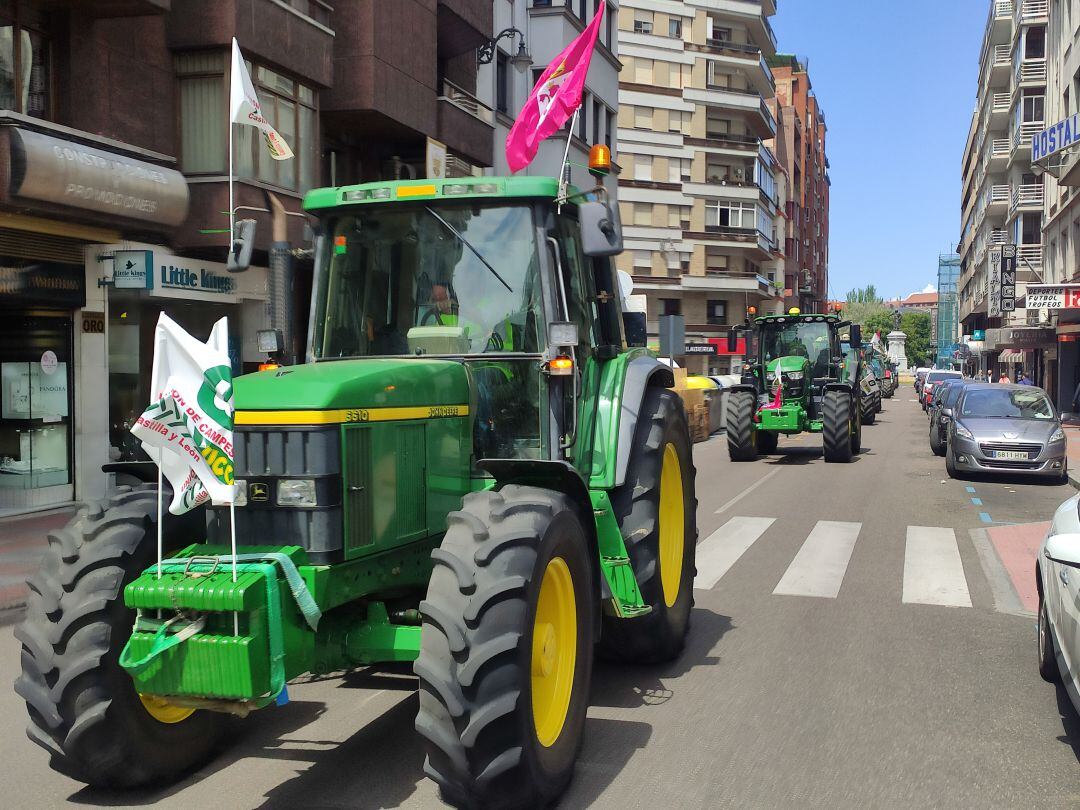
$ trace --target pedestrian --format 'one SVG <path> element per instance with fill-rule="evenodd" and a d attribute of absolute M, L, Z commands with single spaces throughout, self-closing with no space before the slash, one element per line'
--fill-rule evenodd
<path fill-rule="evenodd" d="M 1018 384 L 1023 385 L 1033 385 L 1033 382 L 1030 377 L 1025 371 L 1021 371 L 1019 377 Z"/>
<path fill-rule="evenodd" d="M 1007 374 L 1003 370 L 997 383 L 1003 384 L 1007 384 L 1011 382 Z"/>

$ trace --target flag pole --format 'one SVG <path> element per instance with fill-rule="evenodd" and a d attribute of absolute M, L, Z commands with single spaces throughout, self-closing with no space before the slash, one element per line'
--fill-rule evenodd
<path fill-rule="evenodd" d="M 157 579 L 161 579 L 162 575 L 163 545 L 163 476 L 162 472 L 163 450 L 160 446 L 158 449 L 157 472 Z"/>
<path fill-rule="evenodd" d="M 560 209 L 567 192 L 570 181 L 570 169 L 568 158 L 571 142 L 580 110 L 580 106 L 574 110 L 566 142 L 560 175 L 559 196 L 558 205 Z"/>

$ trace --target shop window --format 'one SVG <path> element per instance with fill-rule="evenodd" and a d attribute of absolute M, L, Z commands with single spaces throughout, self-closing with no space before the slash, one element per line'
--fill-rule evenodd
<path fill-rule="evenodd" d="M 47 12 L 25 8 L 26 3 L 3 3 L 0 13 L 0 108 L 25 114 L 33 118 L 52 119 L 52 80 L 49 17 Z"/>
<path fill-rule="evenodd" d="M 660 314 L 666 316 L 677 315 L 681 315 L 681 299 L 675 299 L 663 298 L 658 301 L 660 301 L 661 309 Z"/>
<path fill-rule="evenodd" d="M 317 111 L 314 89 L 275 71 L 246 63 L 266 118 L 278 131 L 294 152 L 295 158 L 282 161 L 273 160 L 265 146 L 261 132 L 251 126 L 237 125 L 234 131 L 234 170 L 238 178 L 255 180 L 289 190 L 304 192 L 316 185 Z M 187 174 L 226 174 L 228 167 L 228 53 L 224 51 L 178 53 L 175 62 L 179 85 L 181 152 L 182 170 Z"/>

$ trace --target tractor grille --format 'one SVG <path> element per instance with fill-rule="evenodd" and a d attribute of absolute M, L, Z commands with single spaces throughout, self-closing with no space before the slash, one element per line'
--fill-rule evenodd
<path fill-rule="evenodd" d="M 248 505 L 236 508 L 237 542 L 246 545 L 299 545 L 306 549 L 313 564 L 324 564 L 341 560 L 343 552 L 340 428 L 336 425 L 324 427 L 310 426 L 262 428 L 237 428 L 234 437 L 236 479 L 248 482 Z M 289 478 L 312 479 L 316 482 L 317 507 L 278 507 L 275 502 L 278 481 Z M 215 507 L 211 511 L 209 534 L 211 542 L 228 544 L 230 539 L 228 508 Z M 266 501 L 258 501 L 251 497 L 255 484 L 267 493 Z"/>

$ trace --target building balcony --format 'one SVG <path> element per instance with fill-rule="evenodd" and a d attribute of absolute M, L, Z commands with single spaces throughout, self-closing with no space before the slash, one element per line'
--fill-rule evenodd
<path fill-rule="evenodd" d="M 985 126 L 989 129 L 1001 129 L 1007 124 L 1012 101 L 1011 92 L 996 92 L 989 96 L 987 100 Z"/>
<path fill-rule="evenodd" d="M 761 140 L 757 137 L 726 133 L 717 133 L 707 132 L 705 138 L 683 137 L 683 144 L 687 146 L 693 146 L 710 149 L 736 150 L 750 155 L 757 154 Z"/>
<path fill-rule="evenodd" d="M 1012 30 L 1013 3 L 1009 0 L 996 0 L 991 5 L 985 35 L 985 41 L 992 45 L 1007 43 L 1010 37 Z"/>
<path fill-rule="evenodd" d="M 1018 246 L 1018 258 L 1017 263 L 1018 271 L 1041 271 L 1043 263 L 1043 244 L 1023 244 Z"/>
<path fill-rule="evenodd" d="M 989 54 L 989 63 L 986 76 L 983 83 L 990 89 L 1008 87 L 1012 74 L 1012 52 L 1009 44 L 996 45 Z"/>
<path fill-rule="evenodd" d="M 443 93 L 438 98 L 438 138 L 452 151 L 462 155 L 475 164 L 483 166 L 493 166 L 493 154 L 494 112 L 471 94 L 451 82 L 443 80 Z"/>
<path fill-rule="evenodd" d="M 1016 0 L 1013 15 L 1014 29 L 1018 35 L 1021 26 L 1048 22 L 1049 8 L 1049 0 Z"/>
<path fill-rule="evenodd" d="M 724 246 L 745 251 L 748 256 L 759 261 L 767 261 L 774 258 L 773 254 L 776 249 L 776 244 L 772 239 L 756 229 L 718 225 L 704 225 L 704 231 L 683 231 L 683 238 L 697 241 L 711 245 Z"/>
<path fill-rule="evenodd" d="M 1044 203 L 1044 186 L 1040 184 L 1031 184 L 1019 185 L 1013 188 L 1010 205 L 1010 214 L 1020 210 L 1037 210 L 1041 211 Z"/>
<path fill-rule="evenodd" d="M 683 98 L 687 101 L 739 113 L 758 137 L 768 139 L 776 136 L 776 121 L 758 92 L 750 90 L 740 90 L 715 86 L 708 86 L 704 88 L 687 88 L 682 91 Z"/>
<path fill-rule="evenodd" d="M 1030 161 L 1032 137 L 1045 128 L 1045 123 L 1041 121 L 1029 121 L 1021 123 L 1014 128 L 1013 132 L 1010 162 L 1018 161 L 1023 162 Z"/>
<path fill-rule="evenodd" d="M 1010 187 L 1007 183 L 989 186 L 984 193 L 983 206 L 988 213 L 1002 213 L 1007 209 L 1010 199 Z"/>
<path fill-rule="evenodd" d="M 1047 77 L 1047 64 L 1045 59 L 1028 59 L 1020 62 L 1015 68 L 1013 90 L 1014 94 L 1018 94 L 1022 88 L 1046 85 Z"/>
<path fill-rule="evenodd" d="M 758 47 L 750 44 L 738 43 L 717 39 L 707 39 L 705 45 L 686 43 L 686 50 L 710 55 L 710 61 L 715 62 L 727 68 L 735 68 L 745 75 L 755 90 L 765 97 L 770 98 L 775 95 L 775 81 L 772 71 Z"/>
<path fill-rule="evenodd" d="M 999 171 L 1004 169 L 1008 164 L 1012 144 L 1009 138 L 996 138 L 987 143 L 984 155 L 985 165 L 989 171 Z"/>

